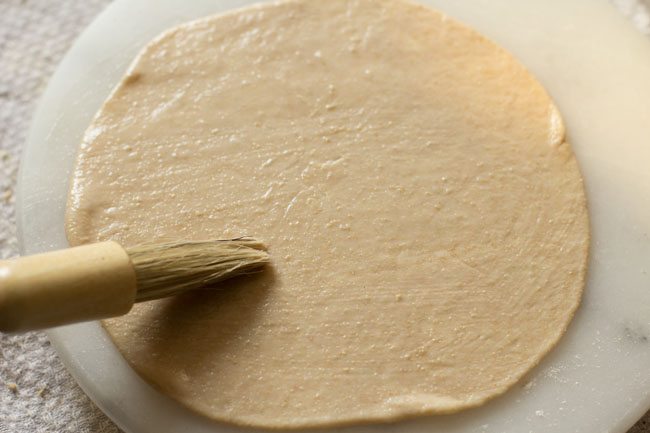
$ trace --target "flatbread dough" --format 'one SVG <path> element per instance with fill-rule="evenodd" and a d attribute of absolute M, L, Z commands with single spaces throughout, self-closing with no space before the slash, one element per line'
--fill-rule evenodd
<path fill-rule="evenodd" d="M 255 235 L 269 243 L 273 267 L 253 279 L 242 279 L 224 291 L 203 291 L 137 306 L 128 316 L 103 322 L 106 330 L 132 367 L 151 384 L 189 408 L 208 417 L 238 424 L 276 428 L 291 428 L 392 420 L 413 415 L 449 413 L 481 404 L 510 388 L 557 343 L 578 306 L 584 283 L 588 245 L 588 220 L 580 174 L 555 106 L 541 85 L 508 53 L 470 29 L 432 10 L 404 1 L 336 0 L 332 1 L 293 1 L 255 7 L 186 24 L 167 32 L 147 46 L 86 132 L 74 172 L 67 216 L 67 234 L 72 245 L 113 238 L 127 245 L 164 238 L 201 239 Z"/>

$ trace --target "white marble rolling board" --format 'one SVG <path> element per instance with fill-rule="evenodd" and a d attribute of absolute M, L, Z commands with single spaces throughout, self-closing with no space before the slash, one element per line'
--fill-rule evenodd
<path fill-rule="evenodd" d="M 503 396 L 478 409 L 447 416 L 429 417 L 390 425 L 364 426 L 335 430 L 355 432 L 410 432 L 575 433 L 624 432 L 650 407 L 650 43 L 639 34 L 604 0 L 431 0 L 425 2 L 470 25 L 510 50 L 539 78 L 557 102 L 567 124 L 568 132 L 585 178 L 592 226 L 592 244 L 588 280 L 582 307 L 558 347 L 528 377 Z M 61 64 L 44 95 L 33 122 L 20 171 L 17 210 L 22 253 L 32 253 L 66 246 L 63 219 L 69 174 L 83 130 L 140 48 L 161 31 L 177 23 L 252 3 L 246 0 L 117 0 L 84 32 Z M 131 370 L 96 322 L 51 330 L 49 334 L 63 361 L 92 399 L 127 433 L 230 432 L 243 430 L 203 419 L 150 388 Z"/>

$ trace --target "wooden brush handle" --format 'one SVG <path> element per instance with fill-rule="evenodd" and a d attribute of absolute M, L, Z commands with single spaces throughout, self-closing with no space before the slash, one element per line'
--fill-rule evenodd
<path fill-rule="evenodd" d="M 122 247 L 115 242 L 104 242 L 0 262 L 0 332 L 17 332 L 52 327 L 71 323 L 117 316 L 127 313 L 133 305 L 137 289 L 135 273 L 128 255 Z"/>

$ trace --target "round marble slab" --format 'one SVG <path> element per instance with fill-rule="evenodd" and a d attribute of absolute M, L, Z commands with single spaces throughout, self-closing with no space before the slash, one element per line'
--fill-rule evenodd
<path fill-rule="evenodd" d="M 554 97 L 565 119 L 569 136 L 585 178 L 593 233 L 589 275 L 583 304 L 561 343 L 528 377 L 505 395 L 480 408 L 448 416 L 427 417 L 391 425 L 359 426 L 335 431 L 364 432 L 531 432 L 562 433 L 625 432 L 650 406 L 650 44 L 603 0 L 430 0 L 425 2 L 468 24 L 513 52 L 540 80 Z M 246 0 L 116 0 L 81 36 L 54 74 L 37 111 L 23 156 L 19 180 L 17 209 L 20 241 L 25 254 L 66 247 L 63 222 L 69 175 L 83 130 L 141 47 L 158 33 L 174 24 L 253 3 Z M 154 432 L 234 432 L 242 429 L 206 420 L 152 389 L 133 372 L 96 322 L 53 329 L 48 333 L 66 366 L 93 400 L 127 433 Z"/>

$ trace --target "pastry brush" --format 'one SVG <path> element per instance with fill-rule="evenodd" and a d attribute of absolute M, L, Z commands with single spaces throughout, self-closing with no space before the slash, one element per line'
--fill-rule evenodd
<path fill-rule="evenodd" d="M 124 248 L 116 242 L 107 241 L 0 262 L 0 332 L 19 332 L 124 315 L 131 309 L 134 303 L 172 296 L 193 289 L 213 287 L 218 282 L 237 275 L 251 272 L 270 261 L 263 244 L 251 238 L 226 240 L 169 242 Z"/>

